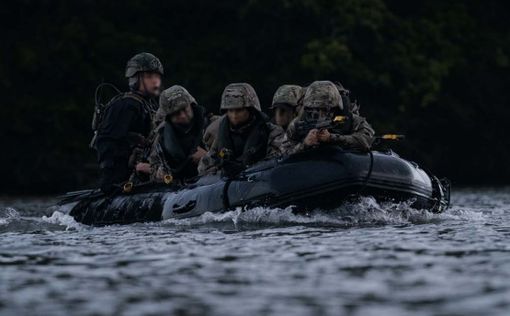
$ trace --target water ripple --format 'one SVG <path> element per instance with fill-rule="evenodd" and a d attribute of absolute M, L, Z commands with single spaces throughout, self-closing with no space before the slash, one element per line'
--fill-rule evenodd
<path fill-rule="evenodd" d="M 378 203 L 370 198 L 361 199 L 358 203 L 346 204 L 330 212 L 318 210 L 302 215 L 295 214 L 292 208 L 280 209 L 257 208 L 245 210 L 240 208 L 223 214 L 208 213 L 198 218 L 121 226 L 89 227 L 78 223 L 62 212 L 47 208 L 52 199 L 45 204 L 38 199 L 0 201 L 0 314 L 87 315 L 138 315 L 142 314 L 221 315 L 342 315 L 506 315 L 510 307 L 510 198 L 509 189 L 483 190 L 469 189 L 456 192 L 453 196 L 453 207 L 442 215 L 410 208 L 408 203 Z"/>

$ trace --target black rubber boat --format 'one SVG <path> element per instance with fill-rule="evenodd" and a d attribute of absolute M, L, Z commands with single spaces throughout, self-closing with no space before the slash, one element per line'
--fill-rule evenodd
<path fill-rule="evenodd" d="M 65 196 L 60 205 L 74 203 L 67 208 L 70 215 L 80 222 L 91 225 L 126 224 L 136 222 L 158 221 L 173 218 L 184 218 L 198 216 L 206 212 L 222 212 L 240 207 L 248 208 L 257 206 L 278 207 L 294 206 L 295 212 L 305 212 L 315 209 L 334 209 L 353 197 L 366 196 L 373 196 L 379 201 L 410 201 L 412 208 L 425 209 L 434 212 L 441 212 L 449 206 L 450 196 L 450 186 L 447 179 L 441 180 L 420 168 L 415 163 L 404 160 L 391 151 L 363 153 L 348 152 L 334 147 L 325 147 L 293 155 L 266 160 L 254 165 L 235 178 L 229 179 L 216 176 L 208 176 L 201 178 L 195 183 L 179 188 L 162 185 L 136 185 L 130 193 L 122 193 L 112 196 L 105 196 L 96 190 L 71 192 Z"/>

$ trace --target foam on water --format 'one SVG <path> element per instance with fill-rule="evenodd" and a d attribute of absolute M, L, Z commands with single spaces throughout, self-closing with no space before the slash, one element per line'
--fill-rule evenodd
<path fill-rule="evenodd" d="M 22 217 L 16 209 L 8 207 L 0 210 L 0 233 L 13 232 L 21 233 L 38 231 L 39 232 L 57 231 L 64 230 L 76 230 L 83 229 L 85 226 L 75 221 L 74 218 L 56 210 L 52 215 L 48 217 L 44 215 L 41 217 Z"/>
<path fill-rule="evenodd" d="M 222 213 L 214 213 L 208 212 L 198 217 L 183 219 L 171 219 L 163 221 L 164 225 L 179 226 L 198 226 L 212 224 L 231 224 L 237 229 L 248 226 L 307 225 L 348 227 L 359 226 L 382 225 L 422 224 L 445 220 L 460 219 L 472 220 L 480 218 L 484 215 L 473 210 L 459 209 L 450 210 L 442 214 L 437 214 L 424 210 L 414 209 L 410 207 L 413 201 L 394 203 L 388 202 L 380 203 L 371 197 L 365 197 L 356 202 L 348 202 L 333 210 L 322 210 L 318 209 L 305 214 L 296 213 L 293 207 L 281 208 L 274 208 L 258 207 L 246 209 L 240 207 L 235 210 Z"/>
<path fill-rule="evenodd" d="M 248 209 L 240 207 L 234 210 L 220 213 L 207 212 L 197 217 L 182 219 L 171 219 L 163 221 L 158 225 L 182 227 L 207 226 L 233 228 L 237 230 L 275 226 L 290 226 L 295 225 L 318 226 L 352 227 L 357 226 L 422 224 L 451 220 L 480 221 L 484 219 L 484 213 L 477 209 L 455 206 L 440 214 L 436 214 L 425 210 L 414 209 L 410 206 L 413 201 L 394 203 L 388 202 L 380 203 L 371 197 L 364 197 L 355 202 L 347 202 L 332 210 L 325 210 L 317 209 L 305 214 L 295 212 L 294 207 L 278 208 L 257 207 Z M 60 206 L 47 208 L 47 211 L 52 211 L 51 215 L 38 218 L 31 218 L 21 217 L 16 209 L 9 207 L 0 209 L 0 226 L 4 226 L 2 231 L 24 231 L 33 229 L 62 230 L 83 230 L 86 226 L 79 223 L 71 216 L 67 215 L 68 211 Z M 72 207 L 66 204 L 66 208 Z"/>
<path fill-rule="evenodd" d="M 79 223 L 71 216 L 58 211 L 55 211 L 50 217 L 44 216 L 42 217 L 42 221 L 47 223 L 52 224 L 63 226 L 65 226 L 65 230 L 69 230 L 73 229 L 75 230 L 79 230 L 84 228 L 84 225 L 83 225 Z"/>
<path fill-rule="evenodd" d="M 0 225 L 6 225 L 10 223 L 12 221 L 20 218 L 20 214 L 13 208 L 9 207 L 7 207 L 3 209 L 0 209 Z"/>

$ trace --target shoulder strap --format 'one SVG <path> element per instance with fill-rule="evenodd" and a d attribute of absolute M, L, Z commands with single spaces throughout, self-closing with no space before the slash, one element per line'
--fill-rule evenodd
<path fill-rule="evenodd" d="M 122 98 L 130 98 L 135 100 L 143 104 L 147 101 L 141 96 L 135 93 L 131 92 L 126 92 L 122 94 Z"/>

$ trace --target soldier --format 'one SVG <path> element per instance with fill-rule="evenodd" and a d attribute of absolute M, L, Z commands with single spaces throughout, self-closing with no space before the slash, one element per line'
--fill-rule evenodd
<path fill-rule="evenodd" d="M 337 145 L 349 150 L 369 151 L 374 139 L 374 131 L 365 119 L 349 110 L 348 106 L 343 104 L 341 95 L 337 87 L 331 81 L 314 81 L 306 90 L 303 100 L 303 111 L 289 126 L 284 141 L 285 152 L 289 154 L 301 151 L 307 148 L 327 144 Z M 330 119 L 331 125 L 326 128 L 314 127 L 315 122 L 319 121 L 326 122 Z M 341 123 L 335 124 L 335 118 L 340 118 Z M 300 130 L 306 125 L 307 130 Z"/>
<path fill-rule="evenodd" d="M 159 59 L 150 53 L 140 53 L 131 58 L 127 63 L 125 75 L 128 79 L 130 92 L 120 94 L 111 100 L 103 115 L 98 127 L 96 140 L 93 146 L 97 152 L 101 173 L 100 187 L 103 192 L 108 193 L 114 191 L 114 184 L 128 180 L 134 165 L 129 165 L 130 157 L 135 147 L 144 145 L 145 139 L 149 134 L 152 128 L 152 117 L 156 107 L 156 102 L 152 99 L 159 95 L 163 67 Z"/>
<path fill-rule="evenodd" d="M 174 178 L 183 182 L 198 175 L 197 167 L 200 160 L 207 153 L 202 142 L 205 125 L 205 109 L 198 105 L 194 97 L 184 88 L 177 85 L 175 85 L 162 92 L 159 103 L 160 105 L 156 115 L 156 120 L 163 120 L 155 130 L 155 137 L 153 141 L 149 159 L 151 174 L 151 179 L 156 182 L 163 182 L 170 183 Z"/>
<path fill-rule="evenodd" d="M 225 176 L 234 176 L 250 165 L 269 156 L 273 156 L 279 154 L 281 150 L 281 141 L 284 133 L 281 128 L 269 122 L 268 117 L 261 112 L 260 103 L 255 91 L 252 86 L 246 83 L 234 83 L 228 85 L 223 92 L 220 109 L 227 114 L 220 119 L 217 136 L 209 152 L 200 162 L 199 169 L 200 174 L 211 173 L 221 170 Z"/>
<path fill-rule="evenodd" d="M 210 150 L 217 136 L 221 119 L 222 119 L 226 116 L 225 115 L 219 116 L 215 115 L 210 118 L 210 123 L 207 127 L 204 133 L 203 141 L 205 146 L 207 150 Z"/>
<path fill-rule="evenodd" d="M 281 127 L 286 130 L 293 119 L 298 115 L 303 95 L 303 88 L 297 85 L 281 85 L 277 90 L 274 95 L 271 108 L 274 109 L 274 120 L 275 124 Z"/>

